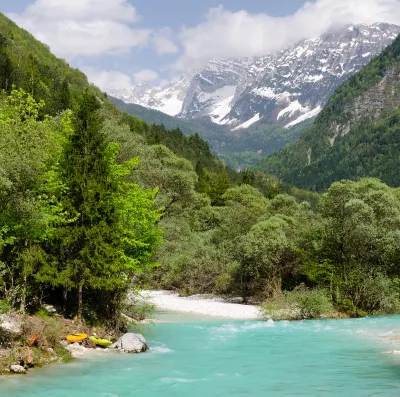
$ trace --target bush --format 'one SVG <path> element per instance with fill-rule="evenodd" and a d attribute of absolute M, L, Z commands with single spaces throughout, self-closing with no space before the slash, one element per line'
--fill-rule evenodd
<path fill-rule="evenodd" d="M 342 308 L 348 312 L 353 316 L 360 316 L 368 314 L 392 314 L 400 312 L 400 279 L 392 279 L 382 272 L 373 270 L 367 271 L 358 269 L 352 273 L 348 282 L 344 285 L 345 297 L 341 303 Z"/>
<path fill-rule="evenodd" d="M 288 293 L 288 299 L 292 302 L 293 306 L 299 310 L 301 318 L 305 319 L 309 319 L 320 318 L 324 315 L 327 316 L 331 315 L 333 311 L 333 307 L 332 302 L 324 290 L 318 289 L 308 290 L 310 289 L 301 289 Z"/>
<path fill-rule="evenodd" d="M 8 312 L 12 309 L 10 304 L 9 304 L 8 300 L 4 299 L 5 300 L 0 300 L 0 314 L 4 314 Z"/>
<path fill-rule="evenodd" d="M 324 290 L 318 289 L 309 289 L 303 287 L 290 292 L 286 292 L 271 299 L 270 299 L 262 305 L 262 310 L 264 317 L 276 320 L 290 320 L 313 319 L 332 316 L 334 312 L 332 301 Z"/>
<path fill-rule="evenodd" d="M 3 328 L 0 325 L 0 348 L 9 348 L 12 346 L 12 342 L 13 342 L 15 338 L 14 335 L 7 330 Z"/>

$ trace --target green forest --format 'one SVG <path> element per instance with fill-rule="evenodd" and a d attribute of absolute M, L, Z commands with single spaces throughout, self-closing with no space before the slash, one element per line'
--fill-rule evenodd
<path fill-rule="evenodd" d="M 393 313 L 400 309 L 399 261 L 400 257 L 400 190 L 389 186 L 377 179 L 334 182 L 323 195 L 301 190 L 263 173 L 245 171 L 237 173 L 227 167 L 211 153 L 209 145 L 196 134 L 186 137 L 179 129 L 168 130 L 162 125 L 153 125 L 118 110 L 97 87 L 89 85 L 85 76 L 52 55 L 47 47 L 5 18 L 0 17 L 0 196 L 0 311 L 14 310 L 34 312 L 45 302 L 62 304 L 65 315 L 95 323 L 104 322 L 117 327 L 126 296 L 134 281 L 136 286 L 177 290 L 183 294 L 214 293 L 226 296 L 241 296 L 245 302 L 279 302 L 296 298 L 310 309 L 304 317 L 320 316 L 327 306 L 345 315 L 358 316 L 370 313 Z"/>

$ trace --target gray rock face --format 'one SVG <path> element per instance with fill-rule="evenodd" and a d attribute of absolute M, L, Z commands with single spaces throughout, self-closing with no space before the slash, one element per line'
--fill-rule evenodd
<path fill-rule="evenodd" d="M 117 343 L 111 346 L 113 348 L 117 348 L 122 351 L 129 353 L 139 353 L 147 351 L 149 348 L 145 339 L 143 335 L 139 334 L 131 333 L 127 333 L 120 338 Z"/>
<path fill-rule="evenodd" d="M 10 368 L 10 369 L 12 373 L 21 374 L 26 374 L 27 372 L 25 368 L 19 365 L 12 365 Z"/>
<path fill-rule="evenodd" d="M 334 146 L 337 136 L 344 136 L 351 131 L 352 127 L 358 124 L 362 119 L 366 120 L 377 121 L 385 114 L 389 114 L 400 107 L 400 96 L 397 94 L 400 89 L 400 66 L 398 65 L 388 69 L 382 79 L 374 86 L 348 103 L 344 109 L 343 113 L 347 115 L 347 120 L 340 123 L 335 122 L 331 124 L 331 132 L 332 136 L 329 138 L 331 146 Z"/>

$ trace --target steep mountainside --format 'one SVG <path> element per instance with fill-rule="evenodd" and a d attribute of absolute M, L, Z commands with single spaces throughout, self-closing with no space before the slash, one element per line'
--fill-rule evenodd
<path fill-rule="evenodd" d="M 20 28 L 10 20 L 0 13 L 0 89 L 10 90 L 14 86 L 31 93 L 36 100 L 43 100 L 46 105 L 42 112 L 53 115 L 69 106 L 84 90 L 88 89 L 96 93 L 99 98 L 104 99 L 103 92 L 89 84 L 86 76 L 78 70 L 70 67 L 66 61 L 57 58 L 52 54 L 47 46 L 36 40 L 26 31 Z"/>
<path fill-rule="evenodd" d="M 317 190 L 322 190 L 336 180 L 343 179 L 355 179 L 366 176 L 375 176 L 394 186 L 400 186 L 400 177 L 398 171 L 400 163 L 400 35 L 384 52 L 340 87 L 332 97 L 311 128 L 302 134 L 298 141 L 258 164 L 256 170 L 269 172 L 299 186 Z"/>
<path fill-rule="evenodd" d="M 295 125 L 318 114 L 336 88 L 365 65 L 395 39 L 400 32 L 399 26 L 377 23 L 370 26 L 362 25 L 354 25 L 329 32 L 317 38 L 304 40 L 285 50 L 255 59 L 248 58 L 236 60 L 213 60 L 200 70 L 191 71 L 179 80 L 162 87 L 151 87 L 141 84 L 130 92 L 122 88 L 113 89 L 110 94 L 127 102 L 134 103 L 186 119 L 204 119 L 220 125 L 226 125 L 228 130 L 243 130 L 256 123 L 275 124 L 286 127 Z"/>

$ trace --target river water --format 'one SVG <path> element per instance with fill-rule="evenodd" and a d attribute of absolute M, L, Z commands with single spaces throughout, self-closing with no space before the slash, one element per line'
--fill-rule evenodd
<path fill-rule="evenodd" d="M 202 396 L 339 396 L 343 397 L 372 396 L 400 396 L 400 320 L 400 316 L 349 320 L 336 320 L 289 322 L 227 321 L 178 316 L 167 322 L 147 326 L 142 330 L 151 345 L 150 352 L 139 355 L 131 355 L 115 353 L 100 353 L 63 365 L 54 365 L 22 377 L 8 377 L 0 379 L 0 397 L 105 397 Z M 399 354 L 393 354 L 398 349 Z"/>

